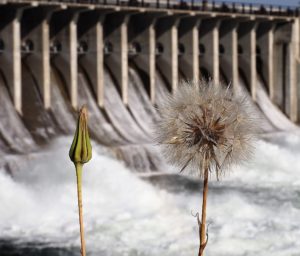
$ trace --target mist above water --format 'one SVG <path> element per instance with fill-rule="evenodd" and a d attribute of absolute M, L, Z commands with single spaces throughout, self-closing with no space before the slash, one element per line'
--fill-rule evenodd
<path fill-rule="evenodd" d="M 114 159 L 101 147 L 94 144 L 94 152 L 92 160 L 85 165 L 83 185 L 84 216 L 88 255 L 167 255 L 177 256 L 196 255 L 198 244 L 198 233 L 196 219 L 190 214 L 200 210 L 201 196 L 201 189 L 189 189 L 199 182 L 196 180 L 185 180 L 186 189 L 182 189 L 181 179 L 176 179 L 173 174 L 162 175 L 161 179 L 174 180 L 175 192 L 170 192 L 167 186 L 161 186 L 159 176 L 153 184 L 139 178 L 121 163 Z M 209 190 L 208 207 L 209 239 L 206 255 L 220 256 L 224 255 L 283 255 L 297 255 L 300 250 L 300 218 L 300 183 L 299 179 L 300 161 L 300 134 L 284 134 L 265 141 L 259 141 L 253 161 L 247 165 L 233 168 L 231 173 L 218 182 L 212 177 Z M 0 171 L 0 231 L 0 240 L 16 241 L 20 243 L 42 243 L 42 246 L 68 248 L 76 254 L 79 250 L 79 230 L 75 178 L 75 172 L 71 162 L 68 158 L 69 145 L 72 138 L 59 138 L 39 154 L 26 156 L 27 162 L 18 170 L 13 172 L 13 177 Z"/>

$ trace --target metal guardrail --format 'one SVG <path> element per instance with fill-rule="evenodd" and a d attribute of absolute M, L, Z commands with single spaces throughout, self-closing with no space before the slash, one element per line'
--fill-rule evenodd
<path fill-rule="evenodd" d="M 208 11 L 226 13 L 234 13 L 251 14 L 266 15 L 287 16 L 291 16 L 298 17 L 300 13 L 300 7 L 274 5 L 256 4 L 236 2 L 228 2 L 200 0 L 40 0 L 37 2 L 67 3 L 91 4 L 98 5 L 110 5 L 123 6 L 134 7 L 171 9 L 180 10 Z M 6 2 L 17 2 L 15 1 L 8 1 Z"/>

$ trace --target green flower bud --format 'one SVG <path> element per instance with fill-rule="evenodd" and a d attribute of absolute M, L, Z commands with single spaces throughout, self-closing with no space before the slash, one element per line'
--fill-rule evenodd
<path fill-rule="evenodd" d="M 72 161 L 73 161 L 75 165 L 78 164 L 83 164 L 89 161 L 92 157 L 92 147 L 90 141 L 88 129 L 88 124 L 87 126 L 88 121 L 87 110 L 86 106 L 83 106 L 80 110 L 78 120 L 77 127 L 73 141 L 69 152 L 69 156 L 71 160 Z"/>

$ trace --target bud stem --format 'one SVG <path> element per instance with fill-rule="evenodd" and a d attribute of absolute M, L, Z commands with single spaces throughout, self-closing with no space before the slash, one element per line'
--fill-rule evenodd
<path fill-rule="evenodd" d="M 84 231 L 83 219 L 82 200 L 82 170 L 83 164 L 79 163 L 76 163 L 75 165 L 76 169 L 77 183 L 78 203 L 79 215 L 80 233 L 81 245 L 81 256 L 85 256 L 86 254 L 85 248 Z"/>
<path fill-rule="evenodd" d="M 206 206 L 208 187 L 208 168 L 206 167 L 204 171 L 204 177 L 203 190 L 203 194 L 202 211 L 201 224 L 199 228 L 200 228 L 200 243 L 198 256 L 203 256 L 204 254 L 204 249 L 206 245 L 207 241 L 206 234 Z"/>

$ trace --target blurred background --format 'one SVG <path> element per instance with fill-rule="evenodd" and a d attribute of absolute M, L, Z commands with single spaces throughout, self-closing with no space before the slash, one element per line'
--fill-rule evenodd
<path fill-rule="evenodd" d="M 218 182 L 212 174 L 210 178 L 207 207 L 209 240 L 205 254 L 213 256 L 268 256 L 297 256 L 300 251 L 300 181 L 299 177 L 300 159 L 300 135 L 299 131 L 300 103 L 299 48 L 300 44 L 299 1 L 231 1 L 163 0 L 17 1 L 0 1 L 0 249 L 0 256 L 33 255 L 52 255 L 57 256 L 80 255 L 80 245 L 75 170 L 68 153 L 76 127 L 77 111 L 85 103 L 89 111 L 89 128 L 92 139 L 93 159 L 83 167 L 83 200 L 87 255 L 112 256 L 184 256 L 197 254 L 199 241 L 197 221 L 194 215 L 201 210 L 202 192 L 202 180 L 187 173 L 180 174 L 178 169 L 167 164 L 153 138 L 153 129 L 160 118 L 157 106 L 179 87 L 181 80 L 213 79 L 230 85 L 230 89 L 237 93 L 242 92 L 251 103 L 254 115 L 259 117 L 260 134 L 251 161 L 241 166 L 236 166 Z"/>

